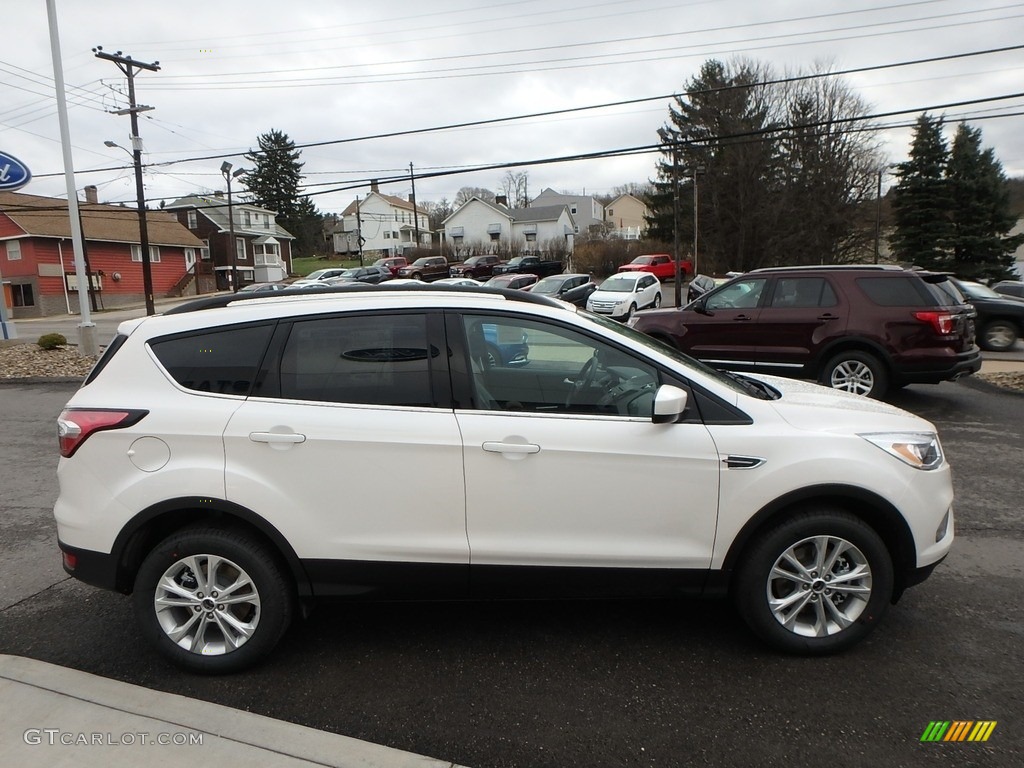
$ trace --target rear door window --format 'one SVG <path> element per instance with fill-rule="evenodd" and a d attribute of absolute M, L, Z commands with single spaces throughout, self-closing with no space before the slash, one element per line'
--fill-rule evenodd
<path fill-rule="evenodd" d="M 320 318 L 295 322 L 281 355 L 280 374 L 280 396 L 287 399 L 358 404 L 427 407 L 434 404 L 430 373 L 432 360 L 438 357 L 439 350 L 428 343 L 426 317 L 422 314 L 385 315 Z"/>

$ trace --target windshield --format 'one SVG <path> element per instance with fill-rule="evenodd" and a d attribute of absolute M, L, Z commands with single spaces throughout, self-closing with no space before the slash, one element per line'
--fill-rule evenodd
<path fill-rule="evenodd" d="M 633 259 L 632 264 L 641 265 L 645 265 L 653 263 L 653 257 L 649 256 L 640 256 Z"/>
<path fill-rule="evenodd" d="M 428 264 L 429 259 L 425 257 L 414 260 L 412 266 L 424 266 Z"/>
<path fill-rule="evenodd" d="M 958 281 L 958 285 L 963 293 L 972 298 L 992 298 L 1001 299 L 1005 297 L 991 289 L 979 283 Z"/>
<path fill-rule="evenodd" d="M 613 275 L 606 280 L 599 286 L 599 290 L 609 292 L 632 292 L 637 282 L 637 278 L 624 275 Z"/>
<path fill-rule="evenodd" d="M 317 270 L 308 274 L 305 279 L 312 280 L 317 280 L 327 274 L 331 270 L 324 269 L 320 269 L 322 270 Z"/>
<path fill-rule="evenodd" d="M 557 294 L 563 283 L 563 280 L 559 278 L 545 278 L 538 282 L 531 290 L 531 292 L 536 293 L 552 295 Z"/>
<path fill-rule="evenodd" d="M 507 263 L 510 265 L 516 265 L 520 264 L 523 260 L 524 257 L 514 257 Z"/>
<path fill-rule="evenodd" d="M 343 278 L 356 278 L 359 274 L 359 270 L 355 268 L 345 270 L 338 275 L 338 277 Z"/>

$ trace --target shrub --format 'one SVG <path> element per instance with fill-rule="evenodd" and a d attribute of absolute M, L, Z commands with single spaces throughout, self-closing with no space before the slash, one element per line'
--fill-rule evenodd
<path fill-rule="evenodd" d="M 39 347 L 45 350 L 51 350 L 68 345 L 67 344 L 67 340 L 65 336 L 59 333 L 51 333 L 42 335 L 38 340 L 37 343 Z"/>

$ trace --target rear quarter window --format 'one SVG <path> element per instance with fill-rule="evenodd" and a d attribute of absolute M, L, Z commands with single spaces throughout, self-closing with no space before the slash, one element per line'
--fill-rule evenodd
<path fill-rule="evenodd" d="M 183 387 L 197 391 L 246 396 L 251 390 L 274 326 L 270 324 L 255 326 L 236 327 L 174 336 L 151 341 L 150 346 L 159 361 L 175 381 Z"/>
<path fill-rule="evenodd" d="M 890 307 L 913 307 L 934 306 L 939 303 L 938 299 L 918 277 L 865 277 L 857 278 L 855 282 L 861 291 L 876 305 Z"/>

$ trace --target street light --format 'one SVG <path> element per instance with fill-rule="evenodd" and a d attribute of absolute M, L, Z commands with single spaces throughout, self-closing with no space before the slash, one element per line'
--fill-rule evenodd
<path fill-rule="evenodd" d="M 105 146 L 112 148 L 119 148 L 127 152 L 132 156 L 135 174 L 140 238 L 140 244 L 144 294 L 147 315 L 155 315 L 155 310 L 148 232 L 145 207 L 145 197 L 143 183 L 141 158 L 142 146 L 141 138 L 136 134 L 131 137 L 133 147 L 131 151 L 112 141 L 108 140 L 104 142 Z M 137 132 L 136 114 L 132 113 L 133 130 Z"/>
<path fill-rule="evenodd" d="M 237 247 L 235 239 L 233 212 L 231 180 L 243 175 L 247 172 L 244 168 L 236 170 L 232 173 L 233 166 L 230 162 L 224 161 L 221 166 L 220 170 L 226 181 L 227 185 L 227 190 L 230 240 L 229 251 L 231 255 L 231 264 L 232 286 L 233 292 L 238 292 L 239 288 L 239 282 L 237 264 Z"/>

